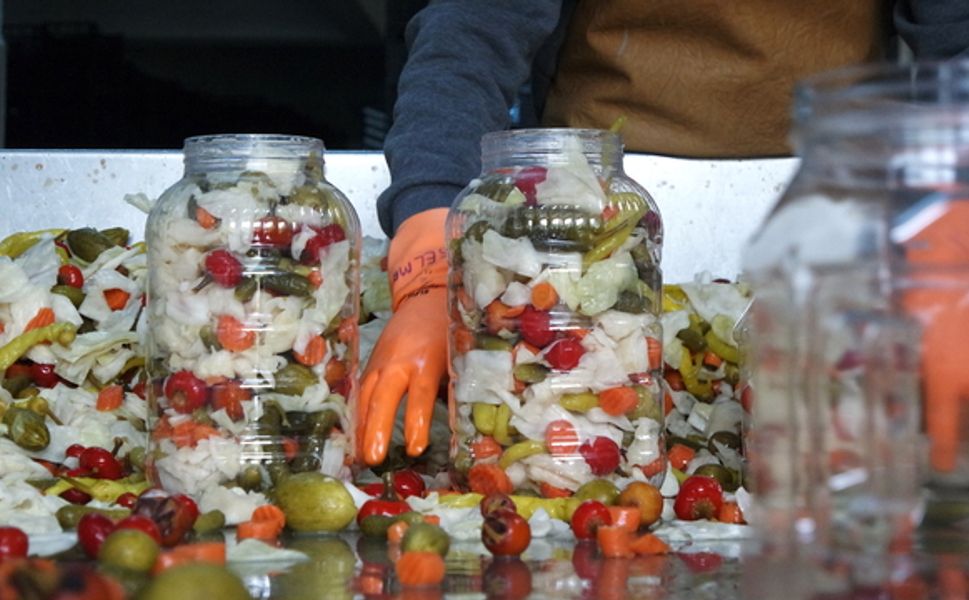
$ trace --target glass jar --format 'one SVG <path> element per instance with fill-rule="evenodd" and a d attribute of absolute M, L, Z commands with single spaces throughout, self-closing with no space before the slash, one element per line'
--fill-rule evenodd
<path fill-rule="evenodd" d="M 352 450 L 349 422 L 357 364 L 358 275 L 360 228 L 354 209 L 345 196 L 323 178 L 323 142 L 312 138 L 276 135 L 219 135 L 188 138 L 184 145 L 185 176 L 162 194 L 149 215 L 146 233 L 150 274 L 148 288 L 150 474 L 155 484 L 199 498 L 218 488 L 237 486 L 249 491 L 270 491 L 278 471 L 318 471 L 346 479 Z"/>
<path fill-rule="evenodd" d="M 568 495 L 594 479 L 662 481 L 666 468 L 659 380 L 662 360 L 660 260 L 663 224 L 651 195 L 623 173 L 621 140 L 617 134 L 596 130 L 538 129 L 488 133 L 482 139 L 482 173 L 458 195 L 446 221 L 449 249 L 450 373 L 449 400 L 452 422 L 452 478 L 456 486 L 478 492 L 496 489 L 549 496 Z"/>
<path fill-rule="evenodd" d="M 747 441 L 755 503 L 753 519 L 776 540 L 867 552 L 883 549 L 916 519 L 928 445 L 929 475 L 935 480 L 969 486 L 969 348 L 961 338 L 969 328 L 969 123 L 969 63 L 940 65 L 872 66 L 825 73 L 797 87 L 794 140 L 802 158 L 801 169 L 745 252 L 745 268 L 756 297 L 749 320 L 753 347 L 753 426 Z"/>

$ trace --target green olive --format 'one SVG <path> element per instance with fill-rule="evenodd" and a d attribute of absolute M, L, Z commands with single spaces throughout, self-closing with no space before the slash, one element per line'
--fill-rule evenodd
<path fill-rule="evenodd" d="M 702 465 L 695 470 L 693 475 L 698 475 L 711 477 L 717 480 L 721 485 L 725 491 L 732 492 L 736 490 L 738 486 L 736 479 L 732 471 L 721 465 L 711 463 Z"/>
<path fill-rule="evenodd" d="M 206 349 L 211 352 L 221 350 L 222 346 L 218 339 L 218 337 L 214 327 L 210 324 L 205 324 L 199 331 L 199 337 Z"/>
<path fill-rule="evenodd" d="M 704 339 L 703 335 L 691 328 L 686 328 L 677 332 L 676 336 L 691 353 L 698 353 L 704 351 L 707 346 L 706 340 Z"/>
<path fill-rule="evenodd" d="M 401 547 L 402 551 L 418 551 L 435 552 L 443 557 L 446 556 L 450 547 L 450 539 L 448 535 L 441 527 L 427 523 L 414 523 L 408 527 L 401 541 Z"/>
<path fill-rule="evenodd" d="M 540 382 L 544 380 L 549 372 L 548 368 L 538 363 L 522 363 L 514 367 L 513 374 L 516 379 L 525 383 L 531 384 Z"/>
<path fill-rule="evenodd" d="M 115 246 L 114 241 L 103 233 L 91 228 L 83 228 L 70 231 L 67 235 L 66 240 L 72 254 L 89 263 L 95 261 L 101 253 L 110 248 Z"/>
<path fill-rule="evenodd" d="M 646 312 L 649 308 L 649 303 L 647 299 L 634 292 L 626 290 L 621 292 L 614 306 L 615 310 L 628 313 L 639 314 Z"/>
<path fill-rule="evenodd" d="M 580 501 L 591 500 L 597 500 L 607 505 L 611 505 L 615 503 L 620 493 L 618 487 L 611 481 L 604 479 L 594 479 L 585 483 L 577 489 L 573 497 Z"/>
<path fill-rule="evenodd" d="M 500 351 L 510 351 L 514 346 L 508 341 L 500 337 L 486 334 L 478 334 L 476 337 L 476 347 L 483 350 Z"/>
<path fill-rule="evenodd" d="M 716 454 L 718 451 L 716 444 L 722 445 L 737 451 L 741 449 L 742 439 L 737 433 L 730 431 L 718 431 L 711 435 L 708 444 L 708 448 L 711 452 Z"/>
<path fill-rule="evenodd" d="M 262 485 L 262 473 L 259 467 L 255 465 L 246 465 L 236 477 L 236 481 L 243 490 L 250 491 L 257 491 L 261 489 Z"/>
<path fill-rule="evenodd" d="M 282 394 L 294 396 L 298 396 L 302 395 L 306 388 L 316 384 L 320 381 L 317 376 L 312 370 L 305 366 L 297 363 L 289 363 L 274 374 L 275 382 L 275 391 Z"/>
<path fill-rule="evenodd" d="M 17 407 L 11 407 L 4 413 L 3 422 L 8 426 L 8 435 L 12 441 L 22 448 L 31 451 L 39 451 L 45 449 L 50 444 L 50 432 L 46 425 L 44 417 L 30 410 Z"/>
<path fill-rule="evenodd" d="M 80 520 L 85 514 L 92 513 L 102 514 L 116 521 L 124 518 L 130 514 L 130 510 L 126 509 L 105 509 L 88 506 L 71 504 L 62 507 L 58 509 L 55 515 L 59 523 L 63 529 L 75 529 Z"/>
<path fill-rule="evenodd" d="M 195 533 L 203 535 L 216 531 L 221 530 L 225 525 L 226 520 L 225 515 L 219 508 L 214 510 L 200 514 L 197 518 L 193 526 Z"/>

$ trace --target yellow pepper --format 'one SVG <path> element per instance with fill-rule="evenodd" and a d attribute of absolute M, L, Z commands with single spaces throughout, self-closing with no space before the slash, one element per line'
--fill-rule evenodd
<path fill-rule="evenodd" d="M 534 440 L 528 440 L 514 444 L 506 449 L 505 449 L 499 459 L 498 463 L 501 468 L 505 469 L 513 463 L 533 455 L 544 453 L 545 449 L 544 443 Z"/>
<path fill-rule="evenodd" d="M 0 348 L 0 371 L 4 371 L 36 345 L 45 342 L 56 342 L 63 346 L 69 345 L 76 338 L 76 326 L 71 323 L 62 322 L 41 327 L 21 334 Z"/>
<path fill-rule="evenodd" d="M 477 402 L 472 404 L 472 415 L 473 423 L 476 429 L 483 434 L 488 435 L 493 435 L 495 430 L 496 417 L 498 407 L 495 405 Z"/>
<path fill-rule="evenodd" d="M 21 255 L 46 236 L 56 237 L 64 233 L 66 229 L 46 229 L 28 232 L 21 232 L 13 234 L 0 241 L 0 255 L 15 258 Z"/>
<path fill-rule="evenodd" d="M 69 489 L 77 489 L 91 496 L 98 501 L 109 503 L 113 503 L 123 494 L 129 492 L 138 495 L 152 485 L 144 479 L 137 481 L 132 481 L 128 479 L 113 480 L 82 477 L 76 478 L 64 478 L 45 490 L 45 495 L 58 495 Z"/>
<path fill-rule="evenodd" d="M 510 408 L 506 404 L 502 404 L 497 407 L 493 432 L 493 437 L 500 445 L 505 446 L 512 444 L 512 440 L 510 436 L 509 425 L 511 414 Z"/>
<path fill-rule="evenodd" d="M 581 392 L 577 393 L 563 394 L 559 401 L 561 407 L 574 412 L 584 413 L 598 405 L 598 396 L 591 392 Z"/>
<path fill-rule="evenodd" d="M 712 329 L 706 333 L 704 337 L 707 343 L 709 349 L 726 361 L 736 364 L 740 362 L 741 358 L 741 354 L 739 350 L 722 340 L 719 336 L 715 335 Z"/>

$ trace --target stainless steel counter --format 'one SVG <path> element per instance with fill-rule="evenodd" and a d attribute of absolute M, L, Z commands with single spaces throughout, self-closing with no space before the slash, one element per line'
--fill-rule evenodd
<path fill-rule="evenodd" d="M 733 277 L 740 272 L 740 250 L 794 175 L 797 159 L 731 160 L 718 161 L 678 159 L 634 154 L 626 156 L 625 170 L 652 193 L 661 210 L 666 230 L 663 265 L 666 282 L 691 280 L 695 273 L 706 271 L 716 276 Z M 182 176 L 181 152 L 174 151 L 83 151 L 35 150 L 31 151 L 0 151 L 0 239 L 16 231 L 53 227 L 124 226 L 140 239 L 145 215 L 123 201 L 126 194 L 143 193 L 153 199 Z M 390 181 L 385 161 L 380 152 L 327 152 L 327 177 L 350 198 L 359 213 L 364 234 L 382 238 L 375 211 L 375 199 Z"/>

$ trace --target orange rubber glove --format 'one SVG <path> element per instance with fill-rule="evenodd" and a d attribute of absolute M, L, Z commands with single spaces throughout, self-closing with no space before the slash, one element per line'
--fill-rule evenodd
<path fill-rule="evenodd" d="M 913 268 L 912 282 L 915 286 L 904 294 L 904 306 L 922 325 L 921 371 L 923 383 L 923 407 L 927 432 L 930 443 L 930 462 L 933 469 L 940 473 L 952 472 L 960 461 L 959 453 L 969 446 L 969 351 L 965 337 L 969 327 L 969 245 L 966 240 L 969 230 L 969 199 L 959 199 L 937 203 L 938 215 L 905 242 L 907 263 Z"/>
<path fill-rule="evenodd" d="M 431 417 L 441 381 L 447 370 L 447 255 L 445 245 L 445 223 L 447 208 L 422 212 L 407 219 L 402 223 L 390 244 L 387 264 L 391 290 L 393 314 L 380 336 L 363 373 L 357 413 L 356 432 L 358 457 L 371 466 L 380 464 L 386 457 L 399 404 L 406 392 L 405 435 L 406 451 L 409 456 L 419 455 L 428 446 Z"/>

